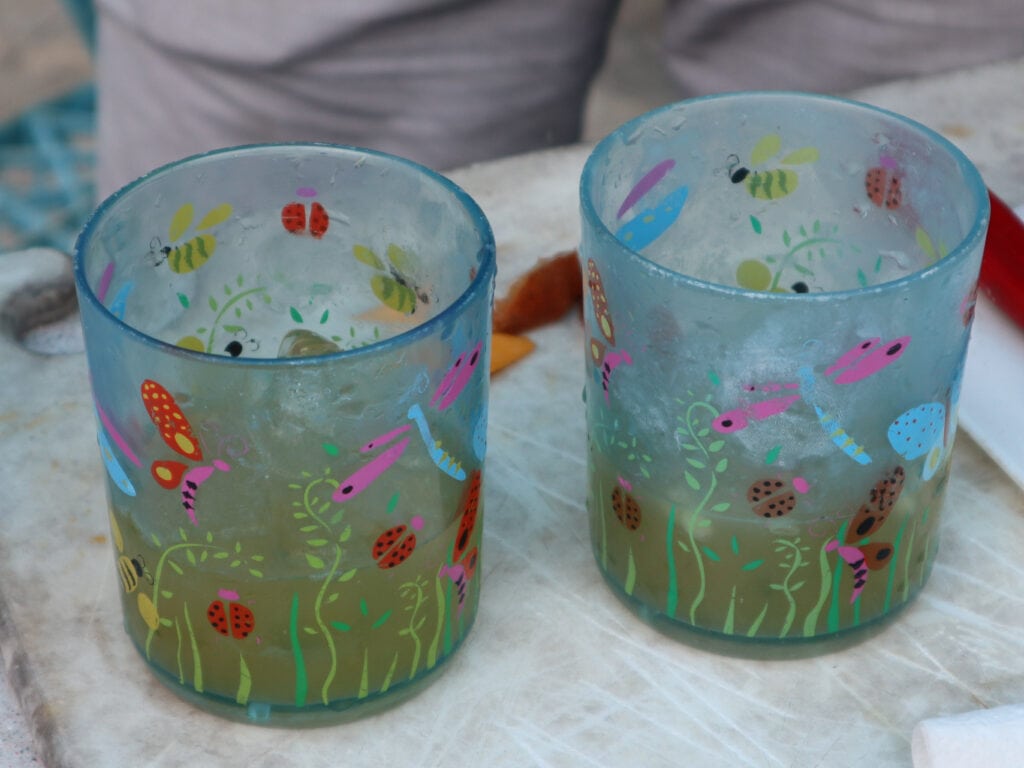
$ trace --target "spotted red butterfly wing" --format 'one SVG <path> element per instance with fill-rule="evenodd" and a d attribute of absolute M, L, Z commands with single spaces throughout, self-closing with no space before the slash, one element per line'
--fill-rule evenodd
<path fill-rule="evenodd" d="M 461 517 L 452 555 L 452 561 L 455 562 L 461 559 L 469 544 L 477 520 L 482 482 L 482 472 L 477 468 L 470 476 L 468 485 L 461 500 L 459 509 Z"/>
<path fill-rule="evenodd" d="M 300 234 L 304 232 L 306 227 L 306 215 L 305 206 L 299 202 L 292 202 L 287 204 L 282 208 L 281 215 L 281 220 L 284 227 L 287 231 L 296 234 Z"/>
<path fill-rule="evenodd" d="M 596 264 L 593 259 L 589 259 L 587 267 L 587 281 L 598 326 L 606 339 L 611 345 L 615 346 L 615 336 L 614 325 L 611 318 L 601 276 Z"/>
<path fill-rule="evenodd" d="M 203 457 L 202 450 L 189 422 L 172 395 L 158 382 L 148 379 L 143 381 L 141 388 L 141 396 L 149 416 L 158 429 L 163 440 L 169 447 L 180 455 L 193 461 L 201 461 Z"/>
<path fill-rule="evenodd" d="M 882 527 L 902 492 L 905 480 L 905 471 L 902 466 L 898 466 L 872 487 L 867 504 L 862 505 L 851 522 L 846 537 L 847 541 L 854 541 L 870 535 Z"/>
<path fill-rule="evenodd" d="M 876 542 L 864 545 L 859 548 L 864 558 L 865 565 L 872 570 L 878 570 L 886 566 L 894 553 L 894 548 L 892 544 L 885 542 Z"/>
<path fill-rule="evenodd" d="M 319 239 L 325 234 L 329 226 L 329 217 L 323 206 L 318 202 L 313 201 L 310 206 L 309 227 L 310 234 L 315 238 Z"/>
<path fill-rule="evenodd" d="M 465 557 L 462 561 L 462 563 L 467 580 L 472 578 L 476 570 L 478 562 L 478 547 L 474 547 L 467 552 Z"/>

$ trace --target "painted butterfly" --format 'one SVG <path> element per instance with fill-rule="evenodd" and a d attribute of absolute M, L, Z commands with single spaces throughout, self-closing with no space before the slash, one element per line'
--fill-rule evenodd
<path fill-rule="evenodd" d="M 868 542 L 858 543 L 881 528 L 902 492 L 905 478 L 904 467 L 898 466 L 873 486 L 867 503 L 860 508 L 845 531 L 842 543 L 837 538 L 827 543 L 825 549 L 829 552 L 836 551 L 853 572 L 854 584 L 850 599 L 851 604 L 857 600 L 867 583 L 869 571 L 884 568 L 895 552 L 893 544 L 886 542 Z"/>
<path fill-rule="evenodd" d="M 161 384 L 147 378 L 141 386 L 141 395 L 150 417 L 167 445 L 184 458 L 196 462 L 203 461 L 203 452 L 191 425 L 172 395 Z M 230 471 L 230 465 L 218 458 L 210 464 L 189 468 L 187 464 L 174 460 L 156 460 L 151 465 L 151 473 L 156 482 L 162 487 L 169 490 L 180 488 L 182 503 L 193 525 L 198 525 L 196 514 L 196 495 L 198 488 L 218 470 L 224 472 Z"/>

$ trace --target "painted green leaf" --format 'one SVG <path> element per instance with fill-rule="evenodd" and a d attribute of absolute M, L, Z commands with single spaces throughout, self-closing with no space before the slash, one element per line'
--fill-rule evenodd
<path fill-rule="evenodd" d="M 686 482 L 691 489 L 699 491 L 701 487 L 699 482 L 688 470 L 684 472 L 684 477 Z"/>
<path fill-rule="evenodd" d="M 173 596 L 173 592 L 172 592 L 168 590 L 161 590 L 160 593 L 161 597 L 165 598 L 166 599 L 171 599 Z"/>
<path fill-rule="evenodd" d="M 720 556 L 713 550 L 707 546 L 702 546 L 701 549 L 712 561 L 718 562 L 721 560 Z"/>
<path fill-rule="evenodd" d="M 338 583 L 344 583 L 354 578 L 357 572 L 357 569 L 353 568 L 341 574 L 338 579 Z"/>
<path fill-rule="evenodd" d="M 197 561 L 194 552 L 190 549 L 186 551 L 186 558 L 191 565 L 196 565 Z"/>
<path fill-rule="evenodd" d="M 226 283 L 223 287 L 224 292 L 226 296 L 230 297 L 232 294 L 232 290 L 230 285 Z"/>
<path fill-rule="evenodd" d="M 250 567 L 249 572 L 254 578 L 263 578 L 263 572 L 257 569 L 251 568 Z"/>
<path fill-rule="evenodd" d="M 304 322 L 301 313 L 294 307 L 289 307 L 289 313 L 291 317 L 295 322 L 300 324 Z"/>
<path fill-rule="evenodd" d="M 725 472 L 728 466 L 728 458 L 722 458 L 715 466 L 713 471 L 718 474 Z"/>
<path fill-rule="evenodd" d="M 303 631 L 308 635 L 314 635 L 318 634 L 316 629 L 312 627 L 306 626 L 307 627 L 303 627 Z"/>
<path fill-rule="evenodd" d="M 783 242 L 785 246 L 789 247 L 792 240 L 788 230 L 784 230 L 782 237 Z"/>
<path fill-rule="evenodd" d="M 293 519 L 299 520 L 308 518 L 308 514 L 304 512 L 293 512 Z"/>
<path fill-rule="evenodd" d="M 152 541 L 157 548 L 162 548 L 162 545 L 158 536 L 154 532 L 150 537 Z"/>
<path fill-rule="evenodd" d="M 730 539 L 730 547 L 733 553 L 737 555 L 739 554 L 739 545 L 737 537 L 734 534 Z"/>
<path fill-rule="evenodd" d="M 383 625 L 390 617 L 393 611 L 388 610 L 378 619 L 373 623 L 372 628 L 376 629 Z"/>
<path fill-rule="evenodd" d="M 705 427 L 697 432 L 697 437 L 703 438 L 710 434 L 710 428 Z"/>
<path fill-rule="evenodd" d="M 712 512 L 719 513 L 727 511 L 731 506 L 731 502 L 721 502 L 712 506 L 711 509 Z"/>
<path fill-rule="evenodd" d="M 258 554 L 250 555 L 250 559 L 255 562 L 263 562 L 265 558 L 263 555 Z"/>
<path fill-rule="evenodd" d="M 305 558 L 310 567 L 317 569 L 322 569 L 325 564 L 323 560 L 315 555 L 310 553 L 305 553 Z"/>
<path fill-rule="evenodd" d="M 325 539 L 321 538 L 315 538 L 307 540 L 307 545 L 318 548 L 326 546 L 329 542 Z"/>
<path fill-rule="evenodd" d="M 188 309 L 190 305 L 190 302 L 188 298 L 185 294 L 179 292 L 177 295 L 178 300 L 182 307 Z"/>
<path fill-rule="evenodd" d="M 772 583 L 773 584 L 769 584 L 769 588 L 776 591 L 781 591 L 785 588 L 782 584 Z"/>
<path fill-rule="evenodd" d="M 697 469 L 704 469 L 708 466 L 705 463 L 697 459 L 687 457 L 686 462 L 691 466 Z"/>
<path fill-rule="evenodd" d="M 755 233 L 760 234 L 762 233 L 762 225 L 759 219 L 752 215 L 750 215 L 749 219 L 753 230 Z"/>
<path fill-rule="evenodd" d="M 794 592 L 800 589 L 806 582 L 802 580 L 790 586 L 790 592 Z"/>
<path fill-rule="evenodd" d="M 725 440 L 717 440 L 708 445 L 708 451 L 711 453 L 716 453 L 720 451 L 724 448 L 725 444 Z"/>
<path fill-rule="evenodd" d="M 351 630 L 351 626 L 342 622 L 331 622 L 330 625 L 331 626 L 339 631 L 346 632 Z"/>
<path fill-rule="evenodd" d="M 352 529 L 350 525 L 349 525 L 339 534 L 338 541 L 342 543 L 348 541 L 352 533 Z"/>
<path fill-rule="evenodd" d="M 168 564 L 171 568 L 173 570 L 179 575 L 183 575 L 184 573 L 183 569 L 174 561 L 169 559 Z"/>
<path fill-rule="evenodd" d="M 747 563 L 742 566 L 740 570 L 747 571 L 751 571 L 756 569 L 762 565 L 765 561 L 763 559 L 759 559 Z"/>
<path fill-rule="evenodd" d="M 178 530 L 179 537 L 182 542 L 187 542 L 188 540 L 187 532 L 181 527 L 179 527 Z"/>
<path fill-rule="evenodd" d="M 329 604 L 333 603 L 339 599 L 341 593 L 335 592 L 330 593 L 325 601 Z"/>
<path fill-rule="evenodd" d="M 319 319 L 319 324 L 323 325 L 327 322 L 329 315 L 329 310 L 325 310 L 321 315 Z"/>
<path fill-rule="evenodd" d="M 313 532 L 319 530 L 320 525 L 316 524 L 312 524 L 303 526 L 299 530 L 303 533 L 308 533 Z"/>
<path fill-rule="evenodd" d="M 173 626 L 173 622 L 168 618 L 164 617 L 159 620 L 160 625 L 167 627 Z"/>
<path fill-rule="evenodd" d="M 241 565 L 241 561 L 236 559 L 231 562 L 230 565 L 231 568 L 237 568 Z"/>

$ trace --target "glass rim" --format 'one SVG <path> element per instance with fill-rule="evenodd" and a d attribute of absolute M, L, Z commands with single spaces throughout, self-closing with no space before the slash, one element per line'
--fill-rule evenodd
<path fill-rule="evenodd" d="M 752 90 L 717 93 L 673 102 L 646 112 L 624 123 L 596 143 L 588 154 L 580 177 L 579 194 L 582 226 L 596 232 L 599 239 L 612 241 L 636 265 L 654 276 L 704 291 L 720 293 L 733 297 L 766 302 L 801 302 L 859 298 L 892 292 L 950 270 L 969 257 L 976 247 L 983 247 L 990 216 L 990 205 L 987 188 L 976 166 L 956 145 L 933 129 L 909 117 L 887 109 L 848 98 L 817 93 L 785 90 Z M 923 268 L 896 279 L 870 286 L 810 293 L 780 293 L 742 288 L 701 279 L 662 265 L 623 243 L 598 215 L 589 192 L 598 161 L 609 154 L 616 142 L 626 143 L 625 139 L 660 115 L 687 107 L 719 101 L 749 101 L 761 99 L 784 99 L 821 104 L 874 113 L 911 128 L 949 155 L 960 169 L 977 209 L 971 228 L 947 254 Z"/>
<path fill-rule="evenodd" d="M 245 144 L 219 148 L 187 156 L 159 166 L 122 186 L 104 199 L 90 214 L 75 240 L 72 253 L 74 279 L 80 301 L 84 300 L 99 312 L 104 321 L 113 323 L 118 330 L 156 350 L 198 361 L 244 367 L 282 367 L 309 366 L 385 352 L 394 348 L 413 344 L 422 337 L 430 336 L 436 328 L 449 325 L 481 291 L 486 291 L 496 272 L 496 249 L 492 227 L 478 203 L 450 178 L 424 165 L 399 155 L 358 146 L 325 142 L 296 141 Z M 264 154 L 281 150 L 327 151 L 332 154 L 379 158 L 408 168 L 430 179 L 459 203 L 480 236 L 479 263 L 475 274 L 464 291 L 435 316 L 392 336 L 358 347 L 308 356 L 260 358 L 236 357 L 188 349 L 154 337 L 113 314 L 97 296 L 86 275 L 85 250 L 100 225 L 113 208 L 124 198 L 140 188 L 180 168 L 223 156 Z"/>

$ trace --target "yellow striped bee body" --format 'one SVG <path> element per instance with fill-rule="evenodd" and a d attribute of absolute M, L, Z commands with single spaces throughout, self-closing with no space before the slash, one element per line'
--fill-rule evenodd
<path fill-rule="evenodd" d="M 140 578 L 144 578 L 151 583 L 153 579 L 149 572 L 141 555 L 130 558 L 124 555 L 118 557 L 117 566 L 121 583 L 126 593 L 129 594 L 135 591 L 138 587 Z"/>
<path fill-rule="evenodd" d="M 370 277 L 370 287 L 373 293 L 382 304 L 404 315 L 414 314 L 419 304 L 428 304 L 430 299 L 429 295 L 415 284 L 410 275 L 415 269 L 414 257 L 409 253 L 395 244 L 389 244 L 386 253 L 388 265 L 371 249 L 362 245 L 353 245 L 353 254 L 357 260 L 374 268 L 378 272 Z"/>
<path fill-rule="evenodd" d="M 799 177 L 796 171 L 788 167 L 753 170 L 745 166 L 737 155 L 729 155 L 728 176 L 733 184 L 743 184 L 752 197 L 765 200 L 776 200 L 787 196 L 797 189 Z M 758 141 L 751 153 L 749 164 L 753 166 L 763 166 L 780 152 L 782 145 L 781 137 L 777 134 L 767 134 Z M 796 150 L 787 154 L 778 161 L 784 166 L 793 166 L 813 163 L 818 160 L 819 154 L 817 148 L 808 146 Z"/>
<path fill-rule="evenodd" d="M 163 245 L 158 238 L 154 238 L 150 246 L 151 253 L 162 255 L 157 259 L 156 266 L 166 262 L 171 270 L 178 274 L 186 274 L 200 268 L 213 256 L 217 243 L 215 236 L 206 231 L 228 219 L 232 213 L 232 205 L 225 203 L 214 207 L 199 221 L 195 228 L 196 234 L 183 242 L 179 242 L 191 226 L 195 213 L 194 205 L 186 203 L 177 210 L 172 218 L 168 233 L 169 245 Z"/>

